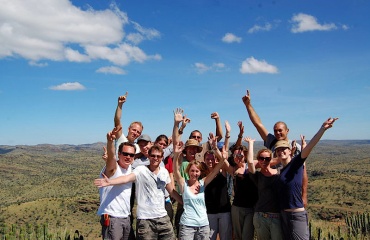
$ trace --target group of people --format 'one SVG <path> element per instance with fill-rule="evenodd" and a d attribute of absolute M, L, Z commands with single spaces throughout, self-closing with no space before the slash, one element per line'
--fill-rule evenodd
<path fill-rule="evenodd" d="M 121 122 L 122 108 L 127 99 L 128 94 L 119 97 L 114 119 L 115 126 L 113 130 L 107 133 L 107 143 L 103 156 L 106 163 L 94 185 L 99 186 L 100 202 L 98 213 L 101 217 L 102 239 L 171 239 L 190 240 L 194 239 L 251 240 L 256 235 L 258 240 L 271 239 L 309 239 L 307 211 L 305 209 L 307 202 L 307 186 L 308 180 L 305 165 L 305 161 L 326 130 L 332 127 L 337 118 L 330 118 L 325 121 L 315 135 L 307 144 L 304 136 L 301 136 L 302 145 L 288 139 L 289 130 L 284 122 L 276 122 L 273 135 L 267 131 L 251 104 L 249 90 L 242 99 L 251 121 L 264 141 L 264 147 L 254 156 L 254 139 L 244 136 L 244 128 L 242 122 L 238 122 L 239 132 L 237 141 L 230 146 L 230 124 L 225 120 L 225 137 L 219 115 L 216 111 L 210 117 L 215 120 L 216 128 L 215 134 L 210 133 L 204 144 L 202 133 L 198 130 L 192 130 L 186 142 L 181 140 L 183 132 L 190 120 L 180 108 L 174 110 L 174 122 L 172 136 L 160 135 L 153 142 L 149 135 L 143 134 L 143 126 L 141 122 L 134 122 L 129 125 L 127 136 L 123 135 Z M 135 200 L 137 204 L 136 213 L 136 234 L 132 228 L 133 218 L 133 207 Z M 173 209 L 173 202 L 177 202 L 176 214 Z M 220 142 L 224 136 L 224 142 Z"/>

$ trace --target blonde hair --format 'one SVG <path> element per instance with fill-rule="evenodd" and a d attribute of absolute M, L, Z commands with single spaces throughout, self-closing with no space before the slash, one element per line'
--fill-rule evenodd
<path fill-rule="evenodd" d="M 256 157 L 257 160 L 258 158 L 259 157 L 261 153 L 266 152 L 268 152 L 271 158 L 272 156 L 272 151 L 270 149 L 264 148 L 266 149 L 261 149 L 257 152 Z"/>
<path fill-rule="evenodd" d="M 185 172 L 189 175 L 190 168 L 194 165 L 195 166 L 199 169 L 201 173 L 199 178 L 201 179 L 202 178 L 208 175 L 209 171 L 208 167 L 207 166 L 204 162 L 201 162 L 197 160 L 194 160 L 190 162 L 189 163 L 186 168 Z"/>
<path fill-rule="evenodd" d="M 134 125 L 136 124 L 140 126 L 142 130 L 142 132 L 144 128 L 141 122 L 139 121 L 135 121 L 131 123 L 129 127 L 130 128 Z"/>

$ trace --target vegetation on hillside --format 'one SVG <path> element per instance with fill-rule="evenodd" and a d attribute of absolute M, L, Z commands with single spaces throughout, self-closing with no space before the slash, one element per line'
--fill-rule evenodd
<path fill-rule="evenodd" d="M 100 229 L 99 218 L 96 214 L 99 203 L 98 189 L 91 183 L 98 175 L 104 163 L 101 158 L 103 143 L 88 145 L 47 145 L 25 146 L 0 146 L 0 165 L 1 173 L 0 178 L 2 185 L 0 189 L 0 236 L 5 230 L 18 229 L 18 235 L 23 228 L 23 233 L 35 228 L 39 229 L 47 224 L 49 234 L 63 234 L 67 233 L 72 237 L 76 229 L 87 239 L 99 239 Z M 309 201 L 308 210 L 311 222 L 311 232 L 317 238 L 320 234 L 320 239 L 340 239 L 338 232 L 346 239 L 351 231 L 354 238 L 354 226 L 349 220 L 370 212 L 369 200 L 370 180 L 370 141 L 321 141 L 312 153 L 306 163 L 309 176 Z M 262 147 L 261 143 L 256 143 L 256 149 Z M 357 224 L 361 220 L 353 220 Z"/>

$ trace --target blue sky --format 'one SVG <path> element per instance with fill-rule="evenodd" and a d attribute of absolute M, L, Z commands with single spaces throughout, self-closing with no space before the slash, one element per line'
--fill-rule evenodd
<path fill-rule="evenodd" d="M 105 141 L 106 132 L 113 128 L 113 118 L 118 96 L 128 91 L 128 99 L 124 106 L 122 119 L 125 132 L 131 121 L 143 121 L 145 133 L 154 138 L 161 133 L 170 134 L 173 122 L 173 109 L 180 106 L 191 120 L 184 133 L 186 137 L 194 129 L 200 129 L 205 136 L 216 128 L 210 114 L 216 111 L 220 114 L 222 122 L 228 120 L 232 127 L 232 141 L 238 134 L 237 121 L 242 120 L 245 126 L 245 135 L 261 140 L 250 121 L 241 99 L 248 88 L 251 92 L 252 103 L 267 129 L 271 130 L 276 121 L 284 121 L 290 126 L 290 139 L 299 139 L 299 134 L 304 134 L 309 140 L 327 117 L 340 117 L 334 127 L 327 132 L 322 139 L 369 139 L 370 133 L 370 40 L 370 2 L 365 0 L 331 1 L 241 1 L 237 0 L 225 1 L 201 0 L 197 1 L 169 0 L 158 1 L 148 0 L 125 1 L 81 0 L 0 0 L 0 145 L 69 144 L 81 144 Z"/>

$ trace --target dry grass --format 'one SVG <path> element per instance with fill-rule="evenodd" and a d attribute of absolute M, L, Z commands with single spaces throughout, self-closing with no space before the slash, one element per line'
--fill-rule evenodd
<path fill-rule="evenodd" d="M 100 157 L 103 143 L 78 146 L 68 145 L 58 145 L 20 146 L 14 147 L 0 146 L 0 165 L 1 173 L 0 178 L 2 185 L 0 189 L 0 224 L 12 224 L 23 225 L 28 223 L 39 224 L 48 223 L 50 231 L 67 231 L 74 232 L 77 228 L 86 239 L 99 239 L 100 226 L 99 218 L 96 214 L 99 202 L 98 190 L 93 186 L 92 182 L 98 175 L 104 164 Z M 348 212 L 370 212 L 369 200 L 370 182 L 370 141 L 321 141 L 307 161 L 307 167 L 309 175 L 309 205 L 308 210 L 313 228 L 320 227 L 329 231 L 337 231 L 338 225 L 344 225 L 344 215 Z M 256 149 L 261 146 L 257 144 Z"/>

